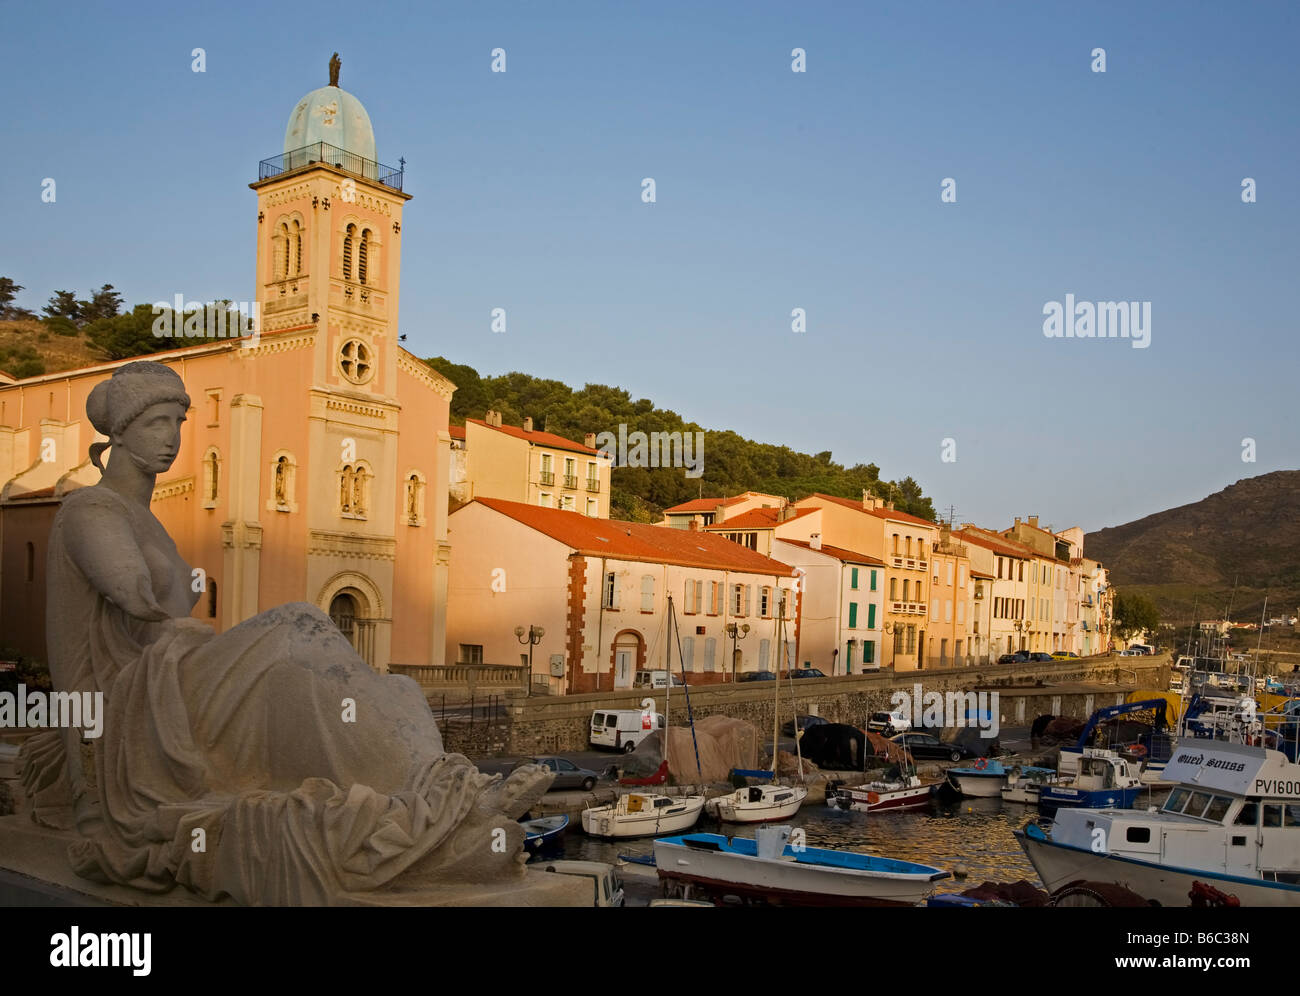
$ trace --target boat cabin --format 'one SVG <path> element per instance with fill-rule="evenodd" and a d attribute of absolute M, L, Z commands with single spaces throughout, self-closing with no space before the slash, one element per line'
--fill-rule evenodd
<path fill-rule="evenodd" d="M 1124 787 L 1130 784 L 1136 773 L 1130 771 L 1130 763 L 1109 750 L 1085 749 L 1079 759 L 1077 772 L 1070 786 L 1083 791 L 1102 791 Z"/>
<path fill-rule="evenodd" d="M 1084 809 L 1060 812 L 1052 836 L 1060 843 L 1176 869 L 1188 869 L 1288 884 L 1300 884 L 1300 768 L 1278 751 L 1232 743 L 1196 740 L 1180 744 L 1165 769 L 1165 779 L 1177 783 L 1160 810 L 1138 811 Z"/>

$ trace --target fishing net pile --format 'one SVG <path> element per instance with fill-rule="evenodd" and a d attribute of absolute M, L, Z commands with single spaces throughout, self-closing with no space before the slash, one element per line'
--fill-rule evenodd
<path fill-rule="evenodd" d="M 647 736 L 627 758 L 623 766 L 624 777 L 649 777 L 658 770 L 663 760 L 663 733 L 669 736 L 669 774 L 676 784 L 702 784 L 727 782 L 733 769 L 754 769 L 758 766 L 761 736 L 757 728 L 748 721 L 717 715 L 696 720 L 694 739 L 690 727 L 671 726 L 665 731 L 656 731 Z"/>

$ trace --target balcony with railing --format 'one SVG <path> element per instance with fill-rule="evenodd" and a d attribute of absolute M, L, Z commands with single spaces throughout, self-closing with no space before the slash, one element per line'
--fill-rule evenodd
<path fill-rule="evenodd" d="M 539 472 L 539 483 L 544 486 L 553 486 L 555 481 L 555 475 L 553 471 L 544 471 Z"/>
<path fill-rule="evenodd" d="M 577 489 L 577 475 L 571 475 L 565 474 L 563 480 L 563 486 L 570 489 Z"/>
<path fill-rule="evenodd" d="M 400 191 L 403 187 L 404 170 L 384 165 L 324 142 L 318 142 L 259 162 L 259 182 L 318 164 L 323 164 Z"/>
<path fill-rule="evenodd" d="M 590 492 L 598 493 L 600 489 L 600 483 L 598 479 L 590 477 L 586 479 L 585 484 L 586 490 Z"/>

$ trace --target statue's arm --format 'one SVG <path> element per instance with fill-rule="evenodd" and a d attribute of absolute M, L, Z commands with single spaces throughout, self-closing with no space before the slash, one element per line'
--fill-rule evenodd
<path fill-rule="evenodd" d="M 159 605 L 153 593 L 149 569 L 132 531 L 119 512 L 109 507 L 89 504 L 67 509 L 64 525 L 65 545 L 69 556 L 95 589 L 129 615 L 144 620 L 155 621 L 170 618 L 170 614 Z"/>

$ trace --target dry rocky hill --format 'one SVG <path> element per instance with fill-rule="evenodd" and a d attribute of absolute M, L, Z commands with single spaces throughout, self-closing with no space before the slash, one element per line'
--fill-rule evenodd
<path fill-rule="evenodd" d="M 1156 513 L 1133 522 L 1087 534 L 1084 545 L 1087 557 L 1099 559 L 1110 569 L 1113 584 L 1127 591 L 1140 591 L 1155 600 L 1165 621 L 1222 618 L 1231 601 L 1231 616 L 1238 621 L 1258 621 L 1265 596 L 1269 599 L 1269 616 L 1296 614 L 1300 599 L 1300 471 L 1279 471 L 1240 481 L 1196 503 Z"/>

